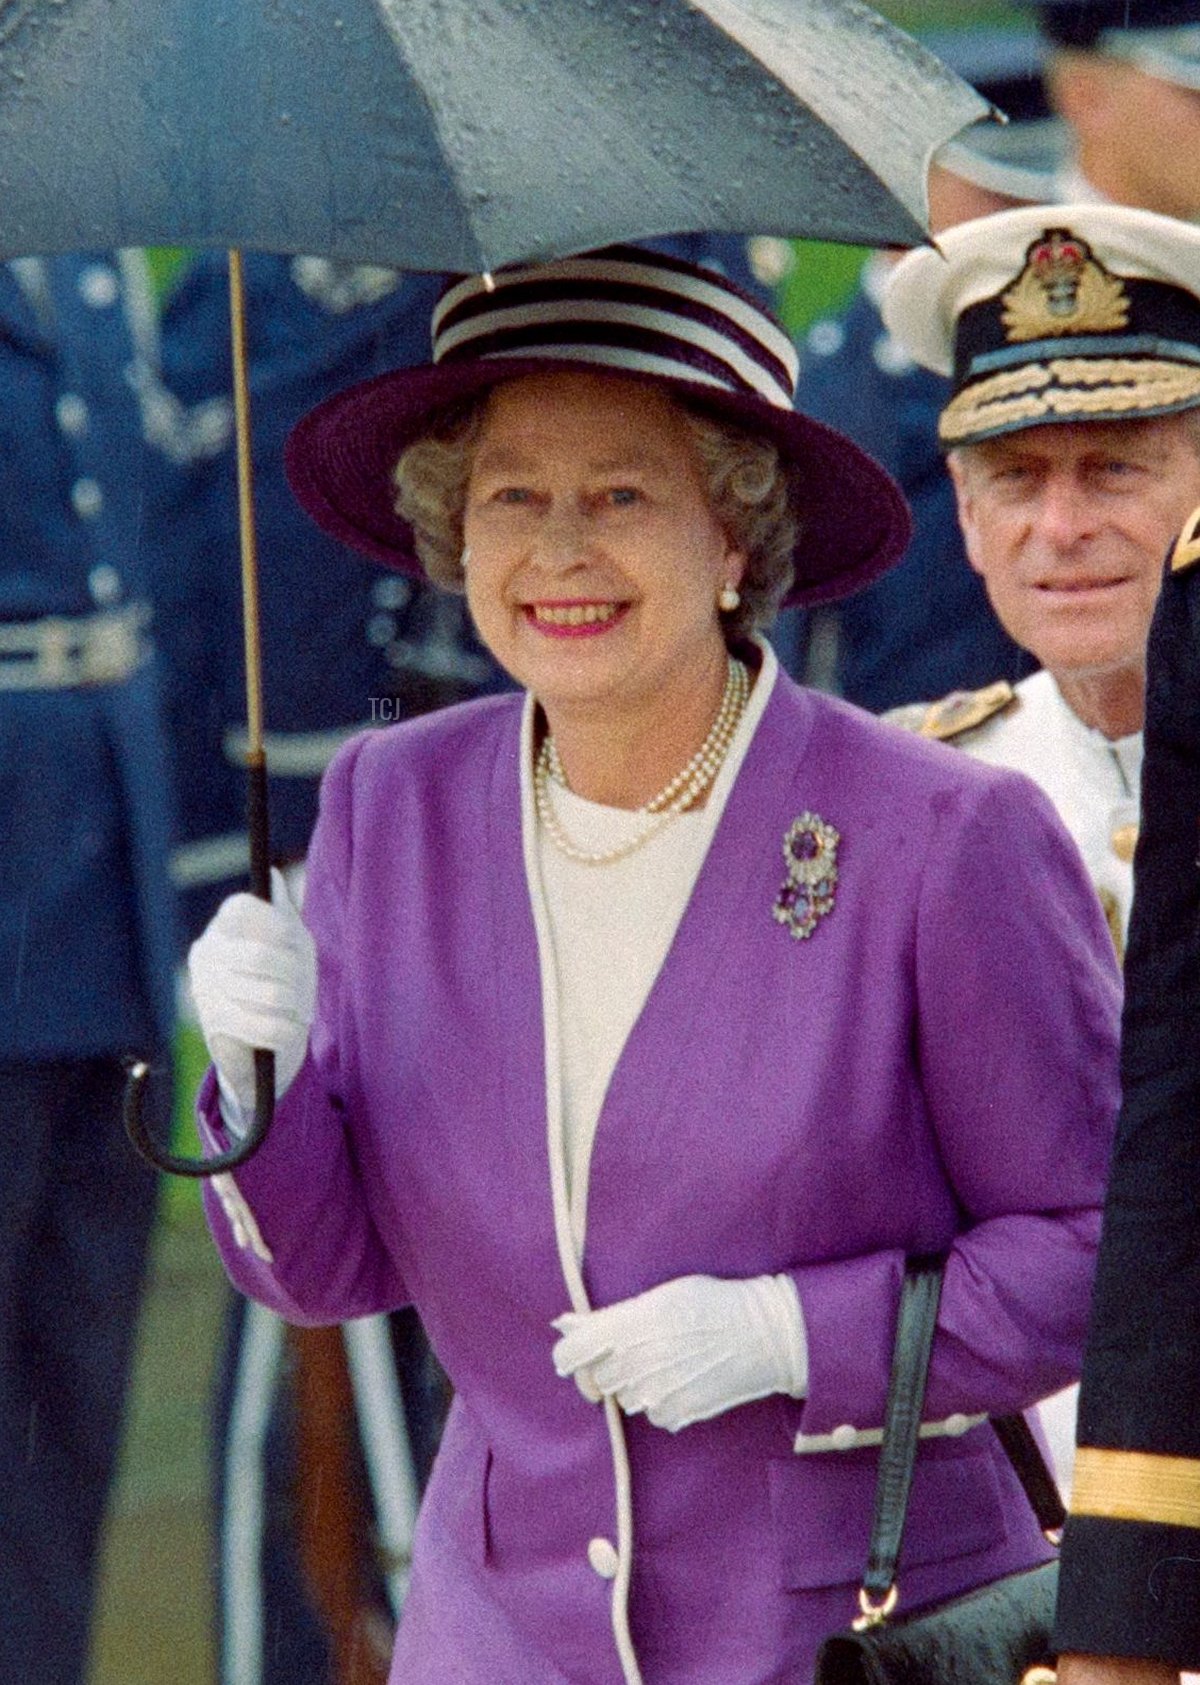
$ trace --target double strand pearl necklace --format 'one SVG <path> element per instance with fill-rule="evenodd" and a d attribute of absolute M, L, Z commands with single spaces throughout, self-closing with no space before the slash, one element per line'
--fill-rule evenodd
<path fill-rule="evenodd" d="M 554 845 L 569 859 L 585 865 L 611 864 L 633 853 L 673 817 L 690 809 L 711 786 L 728 752 L 750 693 L 750 674 L 744 662 L 730 656 L 722 700 L 707 737 L 685 766 L 649 801 L 635 811 L 644 822 L 638 832 L 629 840 L 609 850 L 589 851 L 574 844 L 554 810 L 550 784 L 569 788 L 553 736 L 548 734 L 539 750 L 534 769 L 534 793 L 537 816 Z"/>

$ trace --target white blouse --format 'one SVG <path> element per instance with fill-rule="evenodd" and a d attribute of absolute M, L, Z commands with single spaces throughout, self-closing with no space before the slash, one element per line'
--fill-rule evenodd
<path fill-rule="evenodd" d="M 634 852 L 608 864 L 585 864 L 566 857 L 539 825 L 537 857 L 553 947 L 558 1006 L 558 1059 L 571 1229 L 578 1255 L 582 1255 L 585 1237 L 588 1171 L 595 1132 L 609 1081 L 665 959 L 714 836 L 729 793 L 772 690 L 778 671 L 776 656 L 763 639 L 761 670 L 705 807 L 674 816 Z M 597 852 L 617 848 L 644 828 L 644 815 L 586 800 L 554 783 L 549 793 L 556 814 L 572 841 L 583 849 Z"/>

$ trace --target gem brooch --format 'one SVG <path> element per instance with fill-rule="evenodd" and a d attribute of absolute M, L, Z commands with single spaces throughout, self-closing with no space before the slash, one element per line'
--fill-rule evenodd
<path fill-rule="evenodd" d="M 793 821 L 785 834 L 782 848 L 788 875 L 773 906 L 773 917 L 788 928 L 794 939 L 803 940 L 811 936 L 822 918 L 833 910 L 838 875 L 836 858 L 841 833 L 814 813 L 806 811 Z"/>

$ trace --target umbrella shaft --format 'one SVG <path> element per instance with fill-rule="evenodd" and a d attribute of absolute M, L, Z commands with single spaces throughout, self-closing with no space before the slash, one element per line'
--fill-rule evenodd
<path fill-rule="evenodd" d="M 246 342 L 242 257 L 239 250 L 229 250 L 229 287 L 234 386 L 240 537 L 247 700 L 248 761 L 261 760 L 263 753 L 263 722 L 259 599 L 254 511 L 249 388 Z"/>

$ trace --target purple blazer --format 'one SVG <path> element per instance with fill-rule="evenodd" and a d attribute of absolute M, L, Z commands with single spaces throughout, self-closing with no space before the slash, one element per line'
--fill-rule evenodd
<path fill-rule="evenodd" d="M 880 1425 L 904 1253 L 950 1248 L 926 1413 L 932 1417 L 1022 1409 L 1078 1375 L 1117 1085 L 1118 982 L 1110 937 L 1075 850 L 1046 799 L 1023 776 L 984 766 L 794 685 L 779 675 L 678 931 L 607 1091 L 592 1154 L 583 1286 L 598 1306 L 680 1275 L 791 1272 L 804 1310 L 811 1368 L 808 1398 L 770 1397 L 673 1435 L 585 1400 L 551 1365 L 552 1319 L 572 1304 L 553 1210 L 539 952 L 522 842 L 530 823 L 519 697 L 489 699 L 353 740 L 330 767 L 310 856 L 306 911 L 320 957 L 319 1003 L 308 1056 L 258 1157 L 208 1199 L 211 1224 L 234 1283 L 296 1322 L 335 1321 L 415 1302 L 457 1394 L 419 1525 L 412 1583 L 390 1677 L 394 1685 L 763 1685 L 805 1678 L 820 1638 L 852 1617 L 866 1549 L 877 1457 L 852 1432 Z M 1042 1559 L 1047 1550 L 988 1426 L 922 1442 L 899 1581 L 905 1609 Z M 771 915 L 784 878 L 783 836 L 804 811 L 841 832 L 835 904 L 804 941 Z M 211 1076 L 200 1099 L 211 1139 L 221 1139 Z"/>

